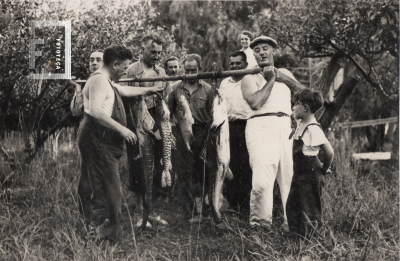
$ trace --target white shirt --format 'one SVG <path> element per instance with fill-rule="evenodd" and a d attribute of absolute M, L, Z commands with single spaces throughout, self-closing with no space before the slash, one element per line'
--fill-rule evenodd
<path fill-rule="evenodd" d="M 275 81 L 271 91 L 270 95 L 264 105 L 260 109 L 255 112 L 255 115 L 258 115 L 266 113 L 273 113 L 282 112 L 288 114 L 289 116 L 292 114 L 291 103 L 291 92 L 288 86 L 281 82 Z M 280 71 L 290 77 L 295 79 L 293 75 L 288 70 L 284 69 L 277 69 Z M 263 88 L 263 86 L 268 82 L 263 78 L 263 82 L 259 85 L 259 90 Z"/>
<path fill-rule="evenodd" d="M 253 111 L 250 107 L 248 103 L 244 100 L 241 88 L 241 80 L 236 82 L 231 78 L 233 77 L 228 77 L 223 80 L 220 85 L 220 90 L 226 98 L 227 102 L 227 107 L 228 117 L 230 121 L 238 119 L 242 119 L 244 120 L 249 118 L 253 115 Z"/>
<path fill-rule="evenodd" d="M 308 126 L 302 137 L 302 140 L 304 144 L 302 150 L 303 154 L 307 156 L 317 156 L 320 150 L 321 145 L 329 143 L 329 142 L 324 133 L 320 127 L 316 125 L 310 125 L 312 126 Z M 309 124 L 314 123 L 318 123 L 315 119 Z M 296 135 L 298 128 L 297 128 L 294 136 L 297 136 Z"/>
<path fill-rule="evenodd" d="M 246 55 L 248 65 L 246 69 L 252 69 L 258 66 L 258 64 L 255 58 L 253 51 L 249 46 L 246 50 L 241 49 L 241 51 L 243 51 Z"/>

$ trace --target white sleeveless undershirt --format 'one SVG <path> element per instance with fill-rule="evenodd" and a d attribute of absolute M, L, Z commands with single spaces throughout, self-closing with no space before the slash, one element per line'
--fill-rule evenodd
<path fill-rule="evenodd" d="M 291 92 L 288 86 L 281 82 L 275 81 L 269 97 L 266 102 L 259 110 L 255 111 L 254 115 L 258 115 L 266 113 L 273 113 L 282 112 L 290 115 L 292 114 L 291 105 Z M 268 82 L 262 77 L 263 80 L 259 87 L 259 91 Z M 291 75 L 286 74 L 289 76 Z"/>
<path fill-rule="evenodd" d="M 109 88 L 107 90 L 106 99 L 103 104 L 102 107 L 102 108 L 107 115 L 111 117 L 112 114 L 115 97 L 115 94 L 113 89 L 110 84 L 108 84 Z M 90 116 L 89 100 L 84 94 L 84 108 L 85 112 L 89 114 Z M 107 78 L 104 76 L 103 74 L 104 78 Z"/>

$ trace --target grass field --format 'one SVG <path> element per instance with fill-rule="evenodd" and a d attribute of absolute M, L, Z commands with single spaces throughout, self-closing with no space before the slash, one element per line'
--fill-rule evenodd
<path fill-rule="evenodd" d="M 78 155 L 76 151 L 60 152 L 57 162 L 46 152 L 40 153 L 27 169 L 19 161 L 21 154 L 14 154 L 17 159 L 16 170 L 12 171 L 3 165 L 0 175 L 8 177 L 5 184 L 12 191 L 18 188 L 27 188 L 21 195 L 9 194 L 6 189 L 1 192 L 0 215 L 0 260 L 236 260 L 399 260 L 399 181 L 398 165 L 367 163 L 361 166 L 350 166 L 349 159 L 344 157 L 340 151 L 336 151 L 333 175 L 327 177 L 323 195 L 323 226 L 310 241 L 293 242 L 279 230 L 277 225 L 270 231 L 250 230 L 247 216 L 234 212 L 225 212 L 224 221 L 230 230 L 223 232 L 213 229 L 209 223 L 191 225 L 184 222 L 179 205 L 174 200 L 166 205 L 159 204 L 156 210 L 170 224 L 165 227 L 156 225 L 138 236 L 134 234 L 132 224 L 137 223 L 130 194 L 126 189 L 127 173 L 125 163 L 121 163 L 121 177 L 124 185 L 123 222 L 123 232 L 120 241 L 114 245 L 110 245 L 106 242 L 97 243 L 89 238 L 88 234 L 84 229 L 77 207 Z"/>

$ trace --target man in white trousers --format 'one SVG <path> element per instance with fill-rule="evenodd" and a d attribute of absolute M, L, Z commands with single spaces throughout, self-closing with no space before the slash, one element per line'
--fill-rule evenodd
<path fill-rule="evenodd" d="M 287 69 L 275 69 L 273 57 L 277 43 L 274 39 L 266 36 L 261 36 L 254 39 L 250 44 L 250 48 L 252 48 L 259 67 L 264 71 L 255 75 L 247 75 L 243 78 L 241 87 L 244 99 L 255 113 L 247 120 L 246 131 L 246 140 L 252 172 L 252 188 L 250 200 L 250 226 L 270 228 L 272 223 L 273 197 L 273 191 L 275 178 L 279 185 L 284 211 L 290 187 L 293 173 L 292 150 L 292 142 L 289 138 L 291 131 L 291 95 L 304 88 Z M 283 229 L 287 228 L 287 220 L 285 211 Z"/>

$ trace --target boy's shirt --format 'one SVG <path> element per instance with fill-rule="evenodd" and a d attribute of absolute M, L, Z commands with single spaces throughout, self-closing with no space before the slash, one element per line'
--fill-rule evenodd
<path fill-rule="evenodd" d="M 329 143 L 329 142 L 325 135 L 323 131 L 319 126 L 315 125 L 310 125 L 312 126 L 308 126 L 302 137 L 302 140 L 304 144 L 302 150 L 304 155 L 307 156 L 317 156 L 319 152 L 320 148 L 321 145 Z M 312 124 L 314 123 L 319 124 L 315 119 L 307 125 Z M 296 133 L 298 129 L 297 127 L 296 131 Z"/>

